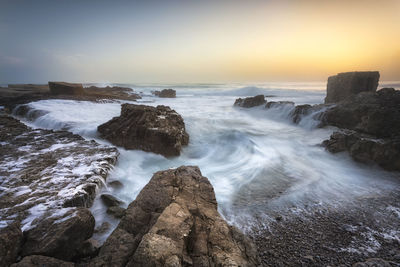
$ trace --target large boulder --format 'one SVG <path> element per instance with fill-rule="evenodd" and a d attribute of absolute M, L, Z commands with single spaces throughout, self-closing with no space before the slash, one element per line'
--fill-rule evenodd
<path fill-rule="evenodd" d="M 264 95 L 256 95 L 258 96 L 243 98 L 245 99 L 240 98 L 236 99 L 234 105 L 235 106 L 241 106 L 239 107 L 249 108 L 262 105 L 266 103 L 266 101 Z"/>
<path fill-rule="evenodd" d="M 372 135 L 379 138 L 395 137 L 400 135 L 400 91 L 389 88 L 385 88 L 376 92 L 362 93 L 350 97 L 325 111 L 322 117 L 323 124 L 335 126 L 341 128 L 349 129 Z"/>
<path fill-rule="evenodd" d="M 181 148 L 189 143 L 189 137 L 185 130 L 185 125 L 181 116 L 169 107 L 165 106 L 160 106 L 154 107 L 142 105 L 127 104 L 123 104 L 121 108 L 121 115 L 97 127 L 101 137 L 108 140 L 114 145 L 121 146 L 127 149 L 139 149 L 160 154 L 166 156 L 176 156 L 180 155 Z"/>
<path fill-rule="evenodd" d="M 18 221 L 0 229 L 0 266 L 8 266 L 16 261 L 23 241 L 23 234 L 21 230 Z"/>
<path fill-rule="evenodd" d="M 369 71 L 367 72 L 352 72 L 340 73 L 334 76 L 328 77 L 327 91 L 327 95 L 325 99 L 325 103 L 336 103 L 345 99 L 350 96 L 355 95 L 361 92 L 375 92 L 377 88 L 379 80 L 380 75 L 378 71 Z"/>
<path fill-rule="evenodd" d="M 176 91 L 172 89 L 164 89 L 162 90 L 158 93 L 158 95 L 159 97 L 164 98 L 175 98 L 176 96 Z"/>
<path fill-rule="evenodd" d="M 76 83 L 56 82 L 48 82 L 50 93 L 56 95 L 81 95 L 85 93 L 82 84 Z"/>
<path fill-rule="evenodd" d="M 119 225 L 109 237 L 100 250 L 99 256 L 92 261 L 91 266 L 133 266 L 256 266 L 258 262 L 256 250 L 253 244 L 240 232 L 235 228 L 228 225 L 218 212 L 217 205 L 213 188 L 207 178 L 202 176 L 200 170 L 196 167 L 188 167 L 184 166 L 176 169 L 172 169 L 155 173 L 149 183 L 144 187 L 135 200 L 129 206 Z"/>
<path fill-rule="evenodd" d="M 62 215 L 57 215 L 50 216 L 46 219 L 41 221 L 37 226 L 25 232 L 24 235 L 26 240 L 22 248 L 21 254 L 24 256 L 33 255 L 42 255 L 57 258 L 63 260 L 71 260 L 79 254 L 79 250 L 83 245 L 85 240 L 89 239 L 94 232 L 95 220 L 93 216 L 89 210 L 85 208 L 72 208 Z"/>

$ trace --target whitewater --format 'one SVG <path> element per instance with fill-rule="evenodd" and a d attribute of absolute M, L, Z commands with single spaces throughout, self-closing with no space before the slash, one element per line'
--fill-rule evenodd
<path fill-rule="evenodd" d="M 119 148 L 120 156 L 117 164 L 111 173 L 102 191 L 111 193 L 125 202 L 127 206 L 147 183 L 155 172 L 184 165 L 198 165 L 204 176 L 208 177 L 214 188 L 220 212 L 228 222 L 237 226 L 245 231 L 250 231 L 255 225 L 265 227 L 278 216 L 302 216 L 317 210 L 343 209 L 360 199 L 378 195 L 385 195 L 399 191 L 398 173 L 387 172 L 377 167 L 356 163 L 346 153 L 332 154 L 326 151 L 320 144 L 332 134 L 334 127 L 318 128 L 318 122 L 311 115 L 302 119 L 301 124 L 294 124 L 289 116 L 292 107 L 273 108 L 266 111 L 262 106 L 249 109 L 245 109 L 232 106 L 236 98 L 264 94 L 268 101 L 292 101 L 298 104 L 322 104 L 326 94 L 325 83 L 270 83 L 247 86 L 243 84 L 205 84 L 157 85 L 109 84 L 93 84 L 100 86 L 113 85 L 130 87 L 143 98 L 136 102 L 120 101 L 99 103 L 82 101 L 64 100 L 43 100 L 30 103 L 31 112 L 42 111 L 41 116 L 29 119 L 29 113 L 23 120 L 30 126 L 54 130 L 65 129 L 103 144 L 110 144 L 98 137 L 97 126 L 120 114 L 121 103 L 131 103 L 155 106 L 166 105 L 177 111 L 183 118 L 190 138 L 189 145 L 183 149 L 179 157 L 168 158 L 148 152 Z M 102 242 L 116 226 L 118 221 L 106 213 L 106 209 L 97 198 L 91 210 L 95 217 L 97 227 L 107 220 L 113 226 L 106 234 L 94 236 Z M 177 98 L 159 98 L 152 95 L 151 91 L 172 87 L 177 93 Z M 400 217 L 400 205 L 386 205 L 388 210 Z M 391 238 L 400 240 L 400 229 L 389 229 Z M 124 185 L 117 189 L 106 184 L 113 181 L 119 181 Z"/>

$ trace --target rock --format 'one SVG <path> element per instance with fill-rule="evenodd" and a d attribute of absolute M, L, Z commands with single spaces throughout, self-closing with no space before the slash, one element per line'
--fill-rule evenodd
<path fill-rule="evenodd" d="M 98 253 L 101 246 L 100 246 L 99 242 L 93 239 L 88 239 L 82 243 L 80 248 L 77 250 L 78 256 L 78 258 L 85 258 L 89 257 L 92 258 L 96 256 L 97 256 Z"/>
<path fill-rule="evenodd" d="M 0 192 L 0 220 L 5 222 L 18 220 L 22 222 L 21 227 L 23 231 L 33 227 L 41 220 L 30 220 L 29 217 L 46 218 L 50 214 L 54 214 L 65 207 L 90 207 L 95 199 L 98 190 L 103 184 L 109 172 L 117 161 L 118 151 L 115 147 L 101 145 L 93 141 L 88 141 L 79 136 L 66 131 L 56 131 L 30 128 L 16 119 L 6 115 L 0 114 L 0 164 L 1 187 Z"/>
<path fill-rule="evenodd" d="M 238 106 L 246 108 L 249 108 L 265 104 L 266 102 L 264 95 L 256 95 L 258 96 L 243 98 L 245 99 L 239 98 L 235 100 L 234 106 Z"/>
<path fill-rule="evenodd" d="M 375 71 L 368 72 L 354 72 L 340 73 L 334 76 L 328 77 L 327 91 L 327 95 L 325 99 L 325 103 L 336 103 L 346 99 L 346 98 L 350 96 L 355 95 L 361 92 L 375 92 L 377 88 L 380 76 L 379 72 Z"/>
<path fill-rule="evenodd" d="M 0 266 L 8 266 L 16 261 L 19 252 L 22 245 L 23 239 L 23 235 L 18 222 L 15 222 L 3 228 L 0 228 Z"/>
<path fill-rule="evenodd" d="M 333 153 L 348 151 L 350 155 L 354 160 L 365 163 L 375 163 L 387 170 L 400 170 L 400 138 L 387 140 L 377 139 L 367 135 L 348 130 L 349 131 L 337 131 L 332 134 L 329 140 L 325 140 L 323 143 L 327 150 Z"/>
<path fill-rule="evenodd" d="M 175 98 L 176 96 L 176 91 L 172 89 L 165 89 L 161 90 L 158 94 L 154 94 L 162 98 Z"/>
<path fill-rule="evenodd" d="M 128 100 L 132 101 L 136 101 L 136 99 L 141 99 L 141 96 L 138 94 L 133 92 L 132 88 L 115 86 L 111 87 L 109 86 L 105 87 L 101 87 L 91 86 L 90 87 L 84 88 L 85 92 L 86 95 L 97 99 L 96 101 L 99 102 L 104 102 L 104 100 L 111 99 Z"/>
<path fill-rule="evenodd" d="M 121 218 L 125 215 L 126 211 L 124 208 L 116 206 L 112 206 L 107 209 L 107 213 L 112 215 L 116 218 Z"/>
<path fill-rule="evenodd" d="M 335 126 L 341 128 L 354 130 L 363 133 L 369 134 L 378 138 L 387 138 L 400 136 L 400 91 L 392 89 L 383 89 L 385 90 L 380 90 L 375 93 L 362 93 L 350 97 L 325 111 L 321 119 L 323 124 Z"/>
<path fill-rule="evenodd" d="M 99 227 L 95 228 L 94 233 L 98 233 L 103 234 L 107 232 L 110 228 L 111 227 L 110 223 L 106 222 L 103 222 Z"/>
<path fill-rule="evenodd" d="M 11 267 L 73 267 L 76 265 L 73 263 L 64 261 L 50 257 L 43 256 L 39 255 L 34 255 L 25 257 L 19 262 L 11 265 Z"/>
<path fill-rule="evenodd" d="M 56 82 L 48 82 L 50 93 L 54 95 L 82 95 L 85 93 L 82 84 L 76 83 Z"/>
<path fill-rule="evenodd" d="M 98 256 L 91 262 L 91 266 L 109 266 L 112 262 L 112 266 L 250 266 L 255 266 L 259 263 L 254 245 L 241 233 L 235 228 L 227 224 L 218 213 L 214 191 L 207 178 L 203 177 L 197 167 L 184 167 L 157 172 L 130 205 L 120 223 L 101 248 Z"/>
<path fill-rule="evenodd" d="M 107 206 L 109 207 L 118 206 L 124 203 L 123 201 L 122 201 L 110 194 L 102 194 L 101 197 L 102 202 Z"/>
<path fill-rule="evenodd" d="M 23 246 L 21 254 L 22 256 L 35 255 L 41 255 L 53 257 L 63 260 L 70 260 L 77 256 L 78 254 L 77 248 L 82 247 L 83 242 L 92 236 L 94 229 L 95 221 L 93 216 L 87 208 L 74 208 L 68 210 L 66 213 L 60 216 L 52 216 L 42 221 L 34 228 L 24 232 L 24 235 L 26 240 Z"/>
<path fill-rule="evenodd" d="M 352 265 L 354 267 L 392 267 L 392 266 L 389 262 L 384 260 L 380 258 L 371 258 L 363 262 L 359 262 Z"/>
<path fill-rule="evenodd" d="M 267 104 L 265 106 L 266 109 L 281 107 L 292 107 L 296 104 L 294 102 L 290 101 L 269 101 L 271 102 L 267 102 Z"/>
<path fill-rule="evenodd" d="M 188 145 L 189 137 L 185 130 L 185 125 L 181 116 L 173 110 L 166 106 L 160 106 L 154 107 L 142 105 L 126 104 L 122 104 L 121 113 L 120 117 L 116 117 L 97 127 L 101 137 L 109 141 L 114 145 L 121 146 L 127 149 L 140 149 L 146 151 L 152 152 L 166 156 L 179 156 L 182 146 Z"/>
<path fill-rule="evenodd" d="M 119 189 L 123 187 L 123 183 L 117 180 L 112 180 L 114 181 L 110 181 L 109 180 L 108 185 L 114 188 Z"/>

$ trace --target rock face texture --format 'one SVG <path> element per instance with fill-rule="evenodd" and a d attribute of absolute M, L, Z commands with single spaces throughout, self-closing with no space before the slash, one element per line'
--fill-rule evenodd
<path fill-rule="evenodd" d="M 334 76 L 328 77 L 327 91 L 327 95 L 325 99 L 325 103 L 336 103 L 345 99 L 350 96 L 355 95 L 361 92 L 375 92 L 377 88 L 380 76 L 379 72 L 375 71 L 371 71 L 369 72 L 352 72 L 340 73 Z"/>
<path fill-rule="evenodd" d="M 84 94 L 84 90 L 82 84 L 75 83 L 57 82 L 48 82 L 50 93 L 56 95 L 80 95 Z"/>
<path fill-rule="evenodd" d="M 185 167 L 157 172 L 127 209 L 126 214 L 122 219 L 120 223 L 104 244 L 99 253 L 98 257 L 91 262 L 91 266 L 115 266 L 256 266 L 258 262 L 256 251 L 251 242 L 235 228 L 228 225 L 222 218 L 217 210 L 217 204 L 213 189 L 207 178 L 203 177 L 197 167 Z"/>
<path fill-rule="evenodd" d="M 20 228 L 19 223 L 14 223 L 0 229 L 0 266 L 8 266 L 16 261 L 23 241 L 23 234 Z"/>
<path fill-rule="evenodd" d="M 352 131 L 343 131 L 334 133 L 331 138 L 323 143 L 330 152 L 338 152 L 347 150 L 355 160 L 363 162 L 374 162 L 386 169 L 391 170 L 400 170 L 399 156 L 400 152 L 400 92 L 391 88 L 385 88 L 376 92 L 362 93 L 350 97 L 325 111 L 322 116 L 322 125 L 332 125 L 343 129 L 347 129 Z"/>
<path fill-rule="evenodd" d="M 166 106 L 160 106 L 154 107 L 142 105 L 127 104 L 123 104 L 121 108 L 121 115 L 97 127 L 101 137 L 109 141 L 114 145 L 121 146 L 127 149 L 139 149 L 160 154 L 166 156 L 176 156 L 180 155 L 181 148 L 189 143 L 189 137 L 185 130 L 185 125 L 181 116 L 173 110 Z"/>
<path fill-rule="evenodd" d="M 241 106 L 239 107 L 249 108 L 262 105 L 266 103 L 266 101 L 264 95 L 256 95 L 258 96 L 243 98 L 245 99 L 240 98 L 236 99 L 234 105 L 235 106 Z"/>
<path fill-rule="evenodd" d="M 19 262 L 11 265 L 13 267 L 64 267 L 73 267 L 76 265 L 73 263 L 64 261 L 50 257 L 38 255 L 34 255 L 25 257 Z"/>
<path fill-rule="evenodd" d="M 40 222 L 36 227 L 24 233 L 26 240 L 23 246 L 21 255 L 25 256 L 30 255 L 40 255 L 49 256 L 64 260 L 71 260 L 79 254 L 82 245 L 84 241 L 92 236 L 95 224 L 95 219 L 88 209 L 82 208 L 72 208 L 61 216 L 53 216 Z"/>

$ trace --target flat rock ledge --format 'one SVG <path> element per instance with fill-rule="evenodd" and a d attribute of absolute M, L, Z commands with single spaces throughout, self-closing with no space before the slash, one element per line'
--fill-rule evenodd
<path fill-rule="evenodd" d="M 123 147 L 126 149 L 138 149 L 163 155 L 167 157 L 172 156 L 179 156 L 183 145 L 187 145 L 189 141 L 189 136 L 186 132 L 184 122 L 181 116 L 177 112 L 166 106 L 160 105 L 156 107 L 142 105 L 126 104 L 121 105 L 121 115 L 97 127 L 100 137 L 109 141 L 114 145 Z"/>
<path fill-rule="evenodd" d="M 62 260 L 72 260 L 79 255 L 83 242 L 92 236 L 94 228 L 94 219 L 87 207 L 91 206 L 98 190 L 104 183 L 109 171 L 113 168 L 119 154 L 115 147 L 101 145 L 93 141 L 86 141 L 81 137 L 66 131 L 56 131 L 30 128 L 16 119 L 4 114 L 0 114 L 0 181 L 0 237 L 2 245 L 0 249 L 0 262 L 14 263 L 17 256 L 41 255 L 55 257 Z"/>
<path fill-rule="evenodd" d="M 100 250 L 99 255 L 91 261 L 90 266 L 258 266 L 258 261 L 256 249 L 252 242 L 234 227 L 228 225 L 222 218 L 217 210 L 217 204 L 213 188 L 207 178 L 203 177 L 198 167 L 183 166 L 176 169 L 172 169 L 155 173 L 149 183 L 144 187 L 135 200 L 128 207 L 124 216 L 117 227 L 106 241 Z"/>

